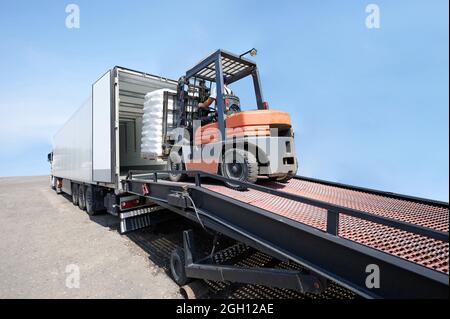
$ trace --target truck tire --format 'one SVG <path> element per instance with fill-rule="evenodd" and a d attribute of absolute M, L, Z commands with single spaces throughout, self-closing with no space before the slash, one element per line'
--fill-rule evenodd
<path fill-rule="evenodd" d="M 258 163 L 255 156 L 251 153 L 247 151 L 239 149 L 230 149 L 225 152 L 223 157 L 223 161 L 221 165 L 221 174 L 228 179 L 251 183 L 256 183 L 258 176 Z M 224 182 L 229 187 L 238 190 L 244 190 L 247 188 L 231 182 Z"/>
<path fill-rule="evenodd" d="M 86 211 L 88 214 L 88 215 L 92 216 L 96 214 L 95 207 L 96 207 L 95 196 L 95 190 L 93 186 L 91 185 L 90 185 L 85 188 L 85 197 L 86 207 Z"/>
<path fill-rule="evenodd" d="M 183 163 L 182 162 L 182 156 L 177 153 L 171 153 L 168 158 L 167 163 L 168 167 L 168 171 L 175 171 L 184 170 L 185 168 Z M 175 174 L 169 173 L 169 179 L 173 182 L 177 182 L 185 180 L 187 178 L 186 174 Z"/>
<path fill-rule="evenodd" d="M 86 206 L 85 193 L 85 186 L 83 185 L 79 185 L 78 192 L 78 206 L 81 210 L 85 210 Z"/>
<path fill-rule="evenodd" d="M 184 249 L 180 248 L 182 247 L 176 247 L 172 252 L 170 258 L 170 269 L 172 277 L 177 284 L 181 286 L 182 286 L 186 284 L 190 281 L 192 280 L 186 276 L 185 265 L 185 254 Z"/>
<path fill-rule="evenodd" d="M 77 206 L 78 204 L 79 195 L 78 193 L 79 185 L 77 184 L 72 184 L 72 201 L 73 205 Z"/>

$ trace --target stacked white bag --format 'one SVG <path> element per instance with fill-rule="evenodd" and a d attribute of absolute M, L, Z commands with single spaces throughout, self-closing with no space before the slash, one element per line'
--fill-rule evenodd
<path fill-rule="evenodd" d="M 175 91 L 166 89 L 160 89 L 146 94 L 143 110 L 142 136 L 141 137 L 141 157 L 148 159 L 154 159 L 162 155 L 162 150 L 163 138 L 162 134 L 163 130 L 163 104 L 164 92 L 176 93 Z M 168 106 L 169 112 L 167 122 L 172 124 L 173 99 L 169 99 Z"/>

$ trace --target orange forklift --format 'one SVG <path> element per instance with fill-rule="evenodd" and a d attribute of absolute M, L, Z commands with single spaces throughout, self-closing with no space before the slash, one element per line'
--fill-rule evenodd
<path fill-rule="evenodd" d="M 289 114 L 281 111 L 268 109 L 268 104 L 263 98 L 257 65 L 243 56 L 247 54 L 256 55 L 256 50 L 252 49 L 241 55 L 236 55 L 220 49 L 200 62 L 179 79 L 174 114 L 175 129 L 166 134 L 165 151 L 168 157 L 169 178 L 173 181 L 179 181 L 186 177 L 185 171 L 198 170 L 214 174 L 219 174 L 227 178 L 227 186 L 237 189 L 243 189 L 232 180 L 254 183 L 260 178 L 270 179 L 280 182 L 286 182 L 296 174 L 298 165 L 295 154 L 294 135 Z M 252 76 L 257 108 L 256 110 L 241 110 L 240 99 L 231 93 L 227 86 L 248 76 Z M 211 94 L 214 83 L 216 92 L 215 105 L 206 109 L 199 107 L 199 103 L 206 101 Z"/>

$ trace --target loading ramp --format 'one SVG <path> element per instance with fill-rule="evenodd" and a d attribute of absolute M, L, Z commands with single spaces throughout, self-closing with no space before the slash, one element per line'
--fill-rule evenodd
<path fill-rule="evenodd" d="M 247 191 L 237 191 L 227 188 L 221 183 L 226 178 L 201 172 L 188 172 L 194 179 L 189 183 L 176 183 L 165 180 L 166 171 L 154 172 L 132 172 L 122 182 L 128 192 L 147 197 L 156 203 L 200 224 L 207 229 L 227 236 L 281 260 L 297 263 L 310 271 L 319 278 L 324 278 L 337 283 L 364 297 L 373 298 L 448 298 L 449 275 L 448 262 L 449 258 L 448 203 L 429 200 L 297 176 L 286 184 L 262 181 L 258 184 L 241 183 L 247 187 Z M 204 259 L 195 260 L 191 258 L 186 266 L 187 271 L 196 278 L 217 279 L 224 269 L 218 266 L 203 263 Z M 376 265 L 380 271 L 380 288 L 368 288 L 365 283 L 368 276 L 366 270 L 369 265 Z M 231 272 L 230 280 L 238 280 L 246 275 L 244 271 Z M 185 233 L 185 248 L 190 254 L 189 237 L 189 233 Z M 268 277 L 264 274 L 255 278 Z"/>

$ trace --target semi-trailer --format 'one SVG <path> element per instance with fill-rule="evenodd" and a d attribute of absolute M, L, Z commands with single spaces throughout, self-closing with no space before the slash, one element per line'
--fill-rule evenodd
<path fill-rule="evenodd" d="M 161 170 L 166 168 L 166 160 L 162 158 L 144 159 L 141 155 L 141 139 L 143 107 L 146 94 L 159 90 L 176 90 L 178 81 L 116 66 L 109 70 L 93 83 L 91 94 L 87 100 L 71 117 L 67 122 L 55 135 L 53 139 L 53 151 L 47 156 L 51 164 L 51 184 L 57 191 L 71 195 L 74 203 L 84 209 L 90 214 L 105 210 L 112 214 L 117 215 L 119 211 L 149 205 L 147 200 L 135 196 L 131 196 L 124 191 L 122 181 L 130 170 Z"/>

